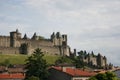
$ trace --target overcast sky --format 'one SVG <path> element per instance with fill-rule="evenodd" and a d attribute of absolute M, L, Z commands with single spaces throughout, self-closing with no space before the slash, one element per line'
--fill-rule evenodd
<path fill-rule="evenodd" d="M 120 14 L 120 0 L 0 0 L 0 35 L 9 35 L 9 32 L 14 30 L 18 28 L 20 32 L 24 35 L 26 32 L 30 38 L 33 34 L 35 32 L 39 35 L 41 35 L 47 38 L 49 38 L 53 31 L 54 32 L 61 32 L 61 34 L 67 34 L 68 36 L 68 43 L 71 47 L 72 49 L 76 48 L 78 52 L 79 51 L 82 50 L 86 50 L 89 52 L 93 51 L 96 53 L 94 54 L 100 53 L 108 58 L 108 61 L 114 64 L 115 65 L 120 65 Z"/>

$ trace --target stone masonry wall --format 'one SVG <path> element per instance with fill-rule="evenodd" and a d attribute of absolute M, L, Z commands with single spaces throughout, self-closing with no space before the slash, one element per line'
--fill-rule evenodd
<path fill-rule="evenodd" d="M 19 54 L 19 48 L 5 47 L 7 48 L 0 47 L 0 54 Z"/>
<path fill-rule="evenodd" d="M 9 47 L 10 45 L 10 37 L 6 36 L 0 36 L 0 47 Z"/>
<path fill-rule="evenodd" d="M 30 45 L 30 49 L 29 47 L 30 53 L 29 54 L 33 53 L 33 52 L 36 48 L 40 48 L 45 54 L 56 55 L 60 55 L 60 51 L 59 47 L 57 47 L 53 46 L 53 43 L 49 40 L 22 40 L 21 39 L 20 44 L 25 43 L 31 44 Z M 20 47 L 20 46 L 19 45 L 19 47 Z"/>
<path fill-rule="evenodd" d="M 19 40 L 19 41 L 20 44 L 25 43 L 29 43 L 32 47 L 41 46 L 51 46 L 49 47 L 53 46 L 53 43 L 49 40 L 29 40 L 31 39 L 26 40 L 22 39 L 23 40 Z M 19 45 L 19 47 L 20 47 L 20 46 Z"/>
<path fill-rule="evenodd" d="M 59 40 L 55 40 L 58 42 L 55 44 L 59 44 L 60 45 L 55 45 L 54 42 L 53 43 L 51 39 L 40 39 L 38 40 L 26 38 L 21 38 L 21 32 L 20 34 L 18 30 L 11 32 L 10 36 L 0 36 L 0 53 L 3 54 L 3 53 L 6 54 L 14 54 L 24 52 L 24 50 L 25 49 L 21 48 L 21 44 L 23 46 L 24 44 L 27 45 L 26 49 L 26 53 L 31 54 L 32 54 L 35 49 L 38 48 L 42 49 L 42 51 L 46 54 L 55 55 L 59 55 L 63 54 L 61 55 L 65 54 L 69 55 L 69 47 L 65 46 L 67 47 L 63 47 L 62 42 L 63 41 L 65 40 L 61 38 L 65 38 L 60 35 L 61 37 L 56 38 Z M 35 37 L 37 37 L 36 35 Z"/>
<path fill-rule="evenodd" d="M 60 55 L 60 51 L 59 47 L 54 47 L 44 46 L 41 46 L 37 47 L 31 47 L 31 52 L 33 52 L 36 48 L 40 48 L 42 51 L 43 52 L 48 55 Z"/>
<path fill-rule="evenodd" d="M 47 41 L 44 40 L 37 40 L 39 41 L 35 40 L 31 40 L 30 43 L 31 41 L 31 46 L 35 47 L 38 46 L 47 46 L 52 47 L 53 45 L 54 44 L 50 41 L 45 40 Z"/>

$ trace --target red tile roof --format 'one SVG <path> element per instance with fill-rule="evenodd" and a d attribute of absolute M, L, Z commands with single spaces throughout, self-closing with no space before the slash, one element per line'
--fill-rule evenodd
<path fill-rule="evenodd" d="M 74 68 L 76 69 L 70 68 L 66 68 L 66 70 L 64 71 L 62 71 L 62 67 L 52 67 L 55 69 L 66 73 L 72 76 L 77 76 L 88 77 L 93 76 L 97 73 L 85 71 L 78 69 Z"/>
<path fill-rule="evenodd" d="M 83 76 L 87 77 L 90 76 L 94 76 L 96 74 L 92 72 L 85 71 L 78 69 L 66 68 L 66 73 L 67 73 L 73 76 Z"/>
<path fill-rule="evenodd" d="M 0 79 L 24 79 L 25 77 L 25 75 L 18 73 L 20 74 L 0 74 Z"/>

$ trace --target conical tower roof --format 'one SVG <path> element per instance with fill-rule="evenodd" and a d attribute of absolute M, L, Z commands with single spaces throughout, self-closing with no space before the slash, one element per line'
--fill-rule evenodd
<path fill-rule="evenodd" d="M 25 34 L 23 38 L 24 39 L 28 39 L 27 35 Z"/>

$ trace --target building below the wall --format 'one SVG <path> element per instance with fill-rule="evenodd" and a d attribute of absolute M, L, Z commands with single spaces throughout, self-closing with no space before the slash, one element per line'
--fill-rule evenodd
<path fill-rule="evenodd" d="M 96 73 L 92 72 L 85 71 L 83 70 L 77 69 L 74 67 L 70 67 L 66 66 L 68 67 L 64 66 L 66 67 L 62 66 L 63 67 L 58 66 L 56 67 L 52 67 L 49 69 L 50 75 L 48 79 L 51 80 L 87 80 L 92 76 L 96 75 Z"/>

